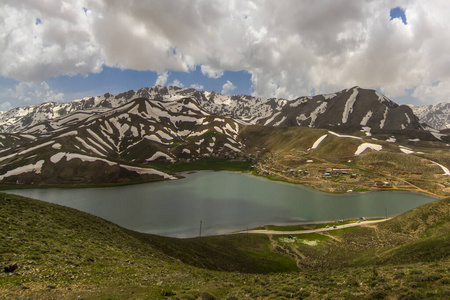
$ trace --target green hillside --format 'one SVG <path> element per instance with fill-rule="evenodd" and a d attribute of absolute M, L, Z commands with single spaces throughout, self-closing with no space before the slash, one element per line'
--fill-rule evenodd
<path fill-rule="evenodd" d="M 286 298 L 335 299 L 363 298 L 380 299 L 387 297 L 410 299 L 428 298 L 443 299 L 450 296 L 450 261 L 449 198 L 433 202 L 378 225 L 351 228 L 319 234 L 297 235 L 290 239 L 284 236 L 249 235 L 245 234 L 189 239 L 167 238 L 130 231 L 97 217 L 73 209 L 8 194 L 0 194 L 0 255 L 2 266 L 0 277 L 0 295 L 7 299 L 176 299 L 282 299 Z M 17 263 L 17 269 L 12 272 L 3 272 L 3 267 Z"/>

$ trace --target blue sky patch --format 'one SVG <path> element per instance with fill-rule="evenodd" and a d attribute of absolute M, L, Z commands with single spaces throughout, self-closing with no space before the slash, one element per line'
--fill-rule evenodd
<path fill-rule="evenodd" d="M 403 8 L 399 7 L 395 7 L 390 10 L 390 15 L 391 19 L 389 20 L 392 20 L 396 18 L 400 18 L 405 25 L 407 24 L 407 20 L 406 18 L 405 11 Z"/>

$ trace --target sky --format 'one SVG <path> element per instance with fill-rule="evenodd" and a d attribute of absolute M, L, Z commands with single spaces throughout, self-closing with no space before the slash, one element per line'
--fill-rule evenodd
<path fill-rule="evenodd" d="M 427 105 L 450 101 L 450 2 L 446 0 L 421 1 L 369 0 L 365 1 L 343 0 L 151 0 L 143 1 L 99 0 L 0 0 L 0 111 L 51 101 L 66 102 L 84 97 L 118 93 L 158 85 L 170 85 L 222 93 L 227 95 L 240 94 L 291 99 L 303 96 L 331 93 L 356 86 L 378 90 L 399 104 Z"/>

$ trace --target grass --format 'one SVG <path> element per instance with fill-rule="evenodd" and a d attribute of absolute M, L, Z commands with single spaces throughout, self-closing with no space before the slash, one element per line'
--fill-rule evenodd
<path fill-rule="evenodd" d="M 198 299 L 259 298 L 266 299 L 279 298 L 344 299 L 417 298 L 444 299 L 450 295 L 449 198 L 435 201 L 377 225 L 332 231 L 326 234 L 294 235 L 295 243 L 285 242 L 286 236 L 268 236 L 246 234 L 184 239 L 167 238 L 130 231 L 97 217 L 69 208 L 12 195 L 0 194 L 0 259 L 3 265 L 15 262 L 19 268 L 13 273 L 0 272 L 0 292 L 3 299 L 129 299 Z"/>

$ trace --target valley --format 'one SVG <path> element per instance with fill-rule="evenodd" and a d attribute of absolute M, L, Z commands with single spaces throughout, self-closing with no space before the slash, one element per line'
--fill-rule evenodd
<path fill-rule="evenodd" d="M 179 179 L 179 172 L 193 170 L 238 170 L 273 179 L 308 185 L 315 189 L 332 193 L 342 193 L 377 190 L 403 190 L 425 193 L 441 198 L 383 222 L 308 234 L 289 235 L 290 228 L 281 228 L 287 235 L 240 234 L 183 239 L 171 238 L 132 231 L 100 218 L 74 209 L 18 196 L 0 193 L 0 254 L 4 270 L 0 275 L 0 294 L 6 299 L 124 299 L 281 299 L 285 298 L 336 299 L 362 298 L 443 299 L 450 297 L 449 249 L 450 139 L 448 131 L 424 126 L 408 105 L 398 105 L 376 91 L 354 87 L 331 94 L 297 98 L 292 100 L 243 96 L 226 96 L 213 92 L 157 86 L 113 95 L 87 97 L 67 103 L 50 103 L 14 109 L 0 115 L 0 188 L 83 187 L 110 186 Z M 312 229 L 318 225 L 301 225 Z"/>

